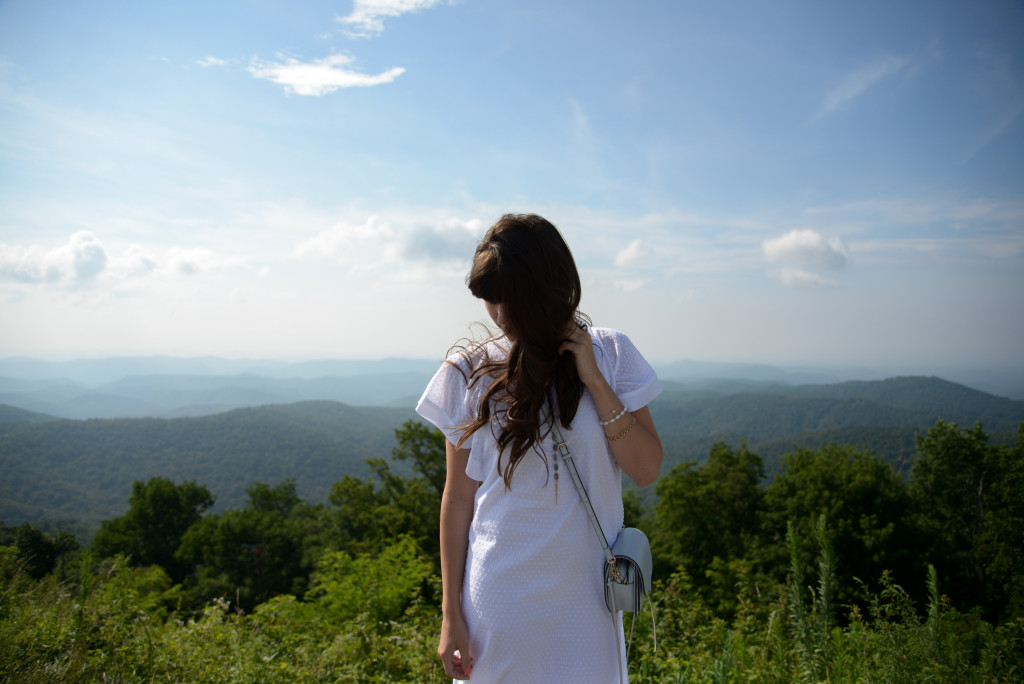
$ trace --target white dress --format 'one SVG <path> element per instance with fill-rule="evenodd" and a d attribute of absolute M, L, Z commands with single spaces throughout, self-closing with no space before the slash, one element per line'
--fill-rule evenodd
<path fill-rule="evenodd" d="M 604 553 L 565 466 L 559 468 L 557 503 L 552 464 L 554 440 L 548 435 L 542 456 L 529 451 L 517 467 L 508 491 L 497 467 L 497 444 L 487 426 L 475 432 L 466 444 L 470 451 L 465 473 L 481 483 L 475 498 L 463 584 L 462 606 L 473 647 L 472 683 L 627 682 L 621 615 L 611 616 L 604 603 L 602 572 Z M 614 460 L 589 393 L 585 391 L 571 429 L 561 430 L 609 543 L 613 543 L 623 521 L 620 469 Z M 620 399 L 632 412 L 646 405 L 662 391 L 654 371 L 624 334 L 608 329 L 590 328 L 599 368 Z M 462 436 L 458 427 L 472 421 L 486 386 L 485 380 L 468 389 L 460 371 L 445 362 L 429 384 L 415 410 L 440 429 L 453 444 Z M 492 358 L 503 357 L 503 340 L 484 342 Z M 465 370 L 467 362 L 457 354 L 449 359 Z"/>

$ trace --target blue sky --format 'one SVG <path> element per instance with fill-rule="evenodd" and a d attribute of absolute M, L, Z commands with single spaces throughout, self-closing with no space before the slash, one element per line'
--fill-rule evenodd
<path fill-rule="evenodd" d="M 905 371 L 969 366 L 1024 370 L 1024 7 L 1020 2 L 687 2 L 352 0 L 333 2 L 137 2 L 5 0 L 0 7 L 0 356 L 80 357 L 116 354 L 303 358 L 439 357 L 484 314 L 462 283 L 474 245 L 488 225 L 506 211 L 538 211 L 560 226 L 576 255 L 584 283 L 583 309 L 599 324 L 624 329 L 650 358 L 879 367 Z"/>

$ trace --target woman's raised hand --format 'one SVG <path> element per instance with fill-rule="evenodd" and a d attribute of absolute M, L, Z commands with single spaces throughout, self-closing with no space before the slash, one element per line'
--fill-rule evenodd
<path fill-rule="evenodd" d="M 597 364 L 590 333 L 574 322 L 570 322 L 566 329 L 566 335 L 559 349 L 560 354 L 567 351 L 573 354 L 580 379 L 586 387 L 592 387 L 595 382 L 603 379 Z"/>

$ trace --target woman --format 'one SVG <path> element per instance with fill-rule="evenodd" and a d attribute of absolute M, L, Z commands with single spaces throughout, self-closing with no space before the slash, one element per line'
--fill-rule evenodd
<path fill-rule="evenodd" d="M 576 489 L 559 464 L 547 416 L 554 413 L 610 545 L 623 523 L 620 469 L 642 487 L 657 479 L 663 450 L 647 405 L 662 389 L 652 369 L 624 335 L 614 330 L 589 327 L 579 311 L 580 281 L 571 252 L 554 225 L 537 215 L 505 215 L 491 227 L 477 248 L 467 283 L 502 333 L 459 350 L 442 365 L 417 405 L 417 412 L 440 428 L 446 437 L 447 476 L 441 507 L 443 614 L 439 654 L 449 677 L 477 682 L 626 682 L 621 614 L 610 616 L 603 599 L 603 551 Z"/>

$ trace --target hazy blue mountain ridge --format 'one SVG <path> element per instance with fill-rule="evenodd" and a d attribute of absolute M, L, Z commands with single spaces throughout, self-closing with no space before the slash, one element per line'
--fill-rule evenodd
<path fill-rule="evenodd" d="M 414 404 L 427 380 L 437 370 L 439 359 L 320 360 L 301 362 L 213 358 L 141 357 L 114 358 L 54 362 L 20 358 L 0 359 L 0 402 L 30 411 L 67 418 L 172 417 L 210 415 L 236 408 L 314 400 L 331 400 L 349 404 L 402 407 Z M 870 369 L 856 368 L 821 369 L 748 364 L 683 361 L 655 365 L 667 389 L 678 389 L 706 397 L 751 392 L 767 392 L 780 395 L 837 397 L 835 386 L 850 381 L 878 381 L 885 377 Z M 979 381 L 972 386 L 992 393 L 994 386 L 1007 389 L 1006 395 L 1024 399 L 1024 375 L 1016 371 L 1000 373 L 978 371 L 966 374 Z M 846 384 L 842 397 L 857 398 L 858 384 Z M 922 393 L 914 407 L 921 408 L 931 390 L 917 389 Z M 865 398 L 879 399 L 872 389 Z"/>
<path fill-rule="evenodd" d="M 0 378 L 0 402 L 32 411 L 73 419 L 133 417 L 172 417 L 210 415 L 236 408 L 317 400 L 327 400 L 362 406 L 394 406 L 396 401 L 417 397 L 431 376 L 428 372 L 398 372 L 340 377 L 302 378 L 275 378 L 250 374 L 236 375 L 135 375 L 92 387 L 64 380 L 48 381 Z"/>

